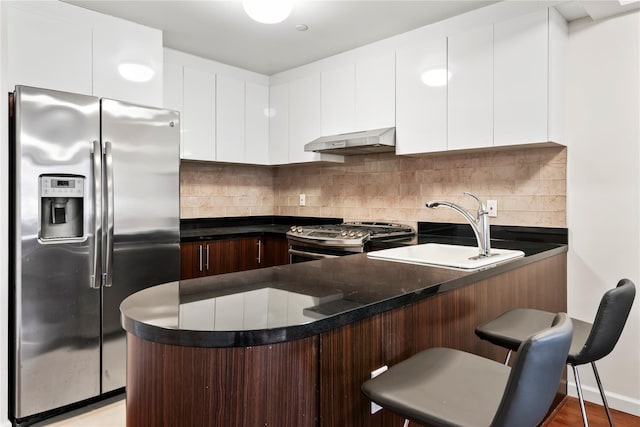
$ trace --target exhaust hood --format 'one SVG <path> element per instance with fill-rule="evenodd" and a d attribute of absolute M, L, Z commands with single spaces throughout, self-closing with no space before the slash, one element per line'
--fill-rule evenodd
<path fill-rule="evenodd" d="M 371 130 L 321 137 L 309 143 L 305 144 L 304 151 L 311 152 L 328 153 L 342 155 L 351 155 L 375 153 L 390 152 L 395 152 L 395 127 L 386 128 Z"/>

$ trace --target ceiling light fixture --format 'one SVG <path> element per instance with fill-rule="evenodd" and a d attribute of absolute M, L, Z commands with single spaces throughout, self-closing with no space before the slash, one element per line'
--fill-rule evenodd
<path fill-rule="evenodd" d="M 242 0 L 243 7 L 248 16 L 258 22 L 268 24 L 272 24 L 281 22 L 287 18 L 291 12 L 293 5 L 293 0 Z"/>
<path fill-rule="evenodd" d="M 135 82 L 146 82 L 152 79 L 155 73 L 153 68 L 143 64 L 132 62 L 128 62 L 126 63 L 122 63 L 118 66 L 118 70 L 121 76 L 126 79 Z"/>
<path fill-rule="evenodd" d="M 446 69 L 446 67 L 435 67 L 437 68 L 432 68 L 425 71 L 421 74 L 421 79 L 424 84 L 428 86 L 434 87 L 445 86 L 451 78 L 451 72 Z"/>

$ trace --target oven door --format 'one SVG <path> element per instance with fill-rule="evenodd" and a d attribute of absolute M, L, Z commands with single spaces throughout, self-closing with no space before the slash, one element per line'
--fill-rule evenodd
<path fill-rule="evenodd" d="M 301 242 L 299 238 L 295 241 L 289 240 L 289 258 L 291 264 L 308 261 L 322 259 L 334 258 L 355 253 L 362 253 L 364 250 L 363 246 L 353 247 L 340 247 L 317 244 L 312 241 L 310 242 Z"/>

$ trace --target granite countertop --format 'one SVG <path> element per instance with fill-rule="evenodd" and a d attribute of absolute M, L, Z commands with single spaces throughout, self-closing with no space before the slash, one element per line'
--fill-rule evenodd
<path fill-rule="evenodd" d="M 309 337 L 449 290 L 464 286 L 545 258 L 567 252 L 567 244 L 532 242 L 498 241 L 492 241 L 492 247 L 523 250 L 526 257 L 477 272 L 472 272 L 370 259 L 366 254 L 361 254 L 168 283 L 143 290 L 126 298 L 121 305 L 122 323 L 125 330 L 141 338 L 166 344 L 199 347 L 226 347 L 264 345 Z M 410 244 L 431 242 L 469 244 L 468 237 L 419 236 L 411 240 L 396 244 Z"/>
<path fill-rule="evenodd" d="M 188 219 L 181 220 L 181 227 L 180 236 L 181 242 L 191 242 L 196 241 L 268 235 L 284 236 L 292 225 L 333 224 L 343 223 L 343 218 L 325 218 L 281 216 L 250 216 L 245 217 L 206 218 Z"/>

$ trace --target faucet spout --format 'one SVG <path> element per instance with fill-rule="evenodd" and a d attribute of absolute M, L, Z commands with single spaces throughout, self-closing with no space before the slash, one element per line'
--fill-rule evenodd
<path fill-rule="evenodd" d="M 478 244 L 479 253 L 479 257 L 486 257 L 490 256 L 490 230 L 489 225 L 488 212 L 479 198 L 475 195 L 468 192 L 463 193 L 472 197 L 478 201 L 479 207 L 477 213 L 477 218 L 475 218 L 465 209 L 458 205 L 451 202 L 434 200 L 426 202 L 425 207 L 432 208 L 447 207 L 461 214 L 471 226 Z"/>

